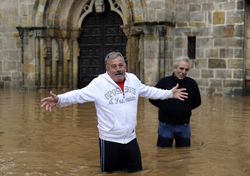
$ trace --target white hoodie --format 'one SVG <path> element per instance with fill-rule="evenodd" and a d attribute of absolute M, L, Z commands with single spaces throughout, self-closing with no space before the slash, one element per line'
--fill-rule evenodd
<path fill-rule="evenodd" d="M 132 73 L 125 73 L 124 93 L 120 88 L 111 78 L 107 73 L 105 73 L 100 75 L 96 78 L 91 81 L 87 86 L 81 89 L 75 90 L 70 91 L 63 94 L 58 95 L 59 99 L 58 104 L 59 107 L 62 107 L 77 103 L 94 102 L 98 119 L 98 123 L 99 137 L 104 140 L 109 141 L 125 144 L 136 138 L 135 130 L 137 122 L 137 110 L 138 100 L 139 96 L 154 99 L 161 99 L 172 98 L 173 94 L 171 90 L 167 90 L 159 89 L 142 84 L 140 80 Z"/>

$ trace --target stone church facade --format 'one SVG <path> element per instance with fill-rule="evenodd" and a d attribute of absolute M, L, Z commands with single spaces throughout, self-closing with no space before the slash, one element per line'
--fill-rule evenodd
<path fill-rule="evenodd" d="M 115 50 L 119 51 L 125 56 L 129 72 L 134 72 L 145 84 L 154 85 L 162 77 L 172 73 L 172 59 L 187 54 L 193 62 L 189 75 L 197 81 L 203 95 L 215 95 L 230 96 L 245 95 L 249 93 L 250 87 L 250 2 L 243 0 L 109 0 L 0 0 L 0 88 L 51 89 L 71 89 L 80 88 L 87 85 L 89 81 L 99 74 L 105 71 L 103 59 L 108 52 Z"/>

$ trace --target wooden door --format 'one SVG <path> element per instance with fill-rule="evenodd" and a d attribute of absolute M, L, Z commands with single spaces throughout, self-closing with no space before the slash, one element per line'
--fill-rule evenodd
<path fill-rule="evenodd" d="M 105 12 L 100 14 L 95 12 L 88 15 L 84 20 L 82 24 L 82 30 L 81 34 L 79 38 L 80 54 L 78 62 L 78 88 L 82 88 L 89 84 L 89 82 L 100 74 L 105 72 L 105 65 L 104 61 L 105 55 L 112 51 L 118 51 L 122 53 L 125 58 L 126 50 L 126 45 L 127 39 L 122 30 L 121 25 L 123 25 L 122 20 L 118 14 L 114 12 L 110 11 L 109 5 L 106 0 L 105 8 Z"/>

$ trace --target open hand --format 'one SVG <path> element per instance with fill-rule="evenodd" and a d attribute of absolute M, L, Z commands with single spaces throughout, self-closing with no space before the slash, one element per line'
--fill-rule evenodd
<path fill-rule="evenodd" d="M 58 101 L 58 96 L 51 91 L 50 92 L 50 96 L 48 97 L 43 98 L 41 101 L 41 107 L 44 107 L 46 110 L 51 112 L 52 110 L 56 105 Z"/>
<path fill-rule="evenodd" d="M 188 93 L 186 92 L 186 88 L 179 88 L 178 90 L 179 85 L 177 84 L 176 86 L 171 89 L 173 93 L 173 98 L 176 98 L 180 100 L 184 101 L 184 99 L 188 98 Z"/>

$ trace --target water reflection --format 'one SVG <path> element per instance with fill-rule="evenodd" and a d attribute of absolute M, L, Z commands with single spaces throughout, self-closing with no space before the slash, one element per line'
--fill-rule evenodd
<path fill-rule="evenodd" d="M 70 176 L 109 175 L 111 174 L 103 174 L 99 172 L 99 154 L 97 124 L 95 114 L 95 110 L 92 103 L 81 105 L 75 105 L 61 109 L 57 109 L 52 113 L 46 112 L 40 108 L 40 99 L 48 95 L 48 91 L 42 92 L 6 90 L 0 90 L 0 175 L 31 176 L 54 176 L 58 175 L 65 176 Z M 141 148 L 144 171 L 128 175 L 143 175 L 158 176 L 162 175 L 187 176 L 236 176 L 246 176 L 250 175 L 250 162 L 248 158 L 250 157 L 250 97 L 203 97 L 202 101 L 202 106 L 193 112 L 191 123 L 192 131 L 192 147 L 181 149 L 160 149 L 156 147 L 157 113 L 157 109 L 142 98 L 139 103 L 137 135 L 139 144 Z M 111 175 L 121 176 L 129 174 L 120 172 Z"/>

